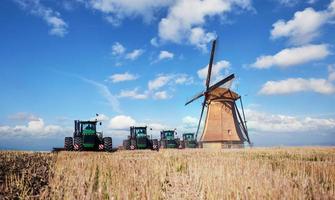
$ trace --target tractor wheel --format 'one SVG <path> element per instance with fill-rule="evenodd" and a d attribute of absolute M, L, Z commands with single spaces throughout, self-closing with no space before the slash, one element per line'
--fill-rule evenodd
<path fill-rule="evenodd" d="M 104 149 L 107 153 L 108 152 L 112 152 L 112 138 L 110 137 L 105 137 L 104 139 L 103 137 Z"/>
<path fill-rule="evenodd" d="M 134 150 L 137 149 L 136 140 L 130 140 L 130 150 Z"/>
<path fill-rule="evenodd" d="M 123 148 L 126 150 L 130 150 L 130 140 L 123 140 Z"/>
<path fill-rule="evenodd" d="M 153 139 L 152 142 L 152 149 L 154 150 L 158 150 L 159 149 L 158 144 L 158 140 L 157 139 Z"/>
<path fill-rule="evenodd" d="M 180 143 L 179 148 L 184 149 L 186 145 L 185 146 L 185 141 L 180 141 Z"/>
<path fill-rule="evenodd" d="M 77 151 L 82 151 L 84 149 L 83 142 L 83 141 L 81 137 L 75 137 L 74 140 L 74 150 Z"/>
<path fill-rule="evenodd" d="M 65 150 L 68 151 L 72 151 L 73 149 L 73 138 L 71 137 L 65 137 L 64 146 Z"/>

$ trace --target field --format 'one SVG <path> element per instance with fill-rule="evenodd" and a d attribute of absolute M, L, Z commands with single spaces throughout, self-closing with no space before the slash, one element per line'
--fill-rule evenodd
<path fill-rule="evenodd" d="M 207 150 L 203 149 L 183 150 L 162 150 L 158 152 L 150 151 L 121 151 L 113 153 L 77 152 L 61 152 L 57 154 L 47 153 L 17 152 L 0 152 L 0 199 L 12 199 L 16 198 L 27 199 L 335 199 L 335 148 L 325 148 L 312 147 L 308 148 L 262 148 L 227 150 Z"/>

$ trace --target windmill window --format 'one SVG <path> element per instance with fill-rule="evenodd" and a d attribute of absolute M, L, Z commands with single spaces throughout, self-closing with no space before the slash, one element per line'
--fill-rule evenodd
<path fill-rule="evenodd" d="M 231 131 L 232 130 L 228 129 L 228 135 L 231 135 Z"/>

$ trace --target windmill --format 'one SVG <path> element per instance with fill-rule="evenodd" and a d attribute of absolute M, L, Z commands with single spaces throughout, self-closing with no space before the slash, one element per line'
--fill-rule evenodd
<path fill-rule="evenodd" d="M 250 144 L 243 106 L 241 96 L 236 93 L 226 86 L 227 84 L 232 82 L 235 77 L 234 74 L 229 75 L 211 86 L 210 84 L 212 68 L 216 44 L 216 40 L 213 40 L 212 46 L 206 82 L 204 91 L 196 95 L 190 100 L 186 102 L 185 106 L 198 99 L 203 96 L 202 108 L 196 132 L 196 137 L 197 139 L 205 107 L 207 107 L 207 113 L 204 126 L 200 140 L 200 144 L 205 148 L 220 148 L 243 147 L 245 141 Z M 240 101 L 242 110 L 243 120 L 236 103 L 239 99 Z"/>

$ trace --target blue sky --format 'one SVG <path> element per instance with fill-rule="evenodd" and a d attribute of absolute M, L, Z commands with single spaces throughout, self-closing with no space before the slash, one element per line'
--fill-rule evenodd
<path fill-rule="evenodd" d="M 159 130 L 165 128 L 177 128 L 180 134 L 185 131 L 195 131 L 202 101 L 197 101 L 185 107 L 185 101 L 204 88 L 203 83 L 209 58 L 210 42 L 218 36 L 218 42 L 213 73 L 213 82 L 233 72 L 237 76 L 232 89 L 243 95 L 251 141 L 257 146 L 282 145 L 335 145 L 335 70 L 334 45 L 335 1 L 325 0 L 273 0 L 263 1 L 241 0 L 166 0 L 162 1 L 148 0 L 127 1 L 111 0 L 4 0 L 0 5 L 0 66 L 2 73 L 0 81 L 1 96 L 0 129 L 1 138 L 0 149 L 21 149 L 46 150 L 54 146 L 62 146 L 64 136 L 72 135 L 73 119 L 90 119 L 98 112 L 103 122 L 103 132 L 113 137 L 115 146 L 127 135 L 127 128 L 131 125 L 147 125 L 153 128 L 150 134 L 157 135 Z"/>

